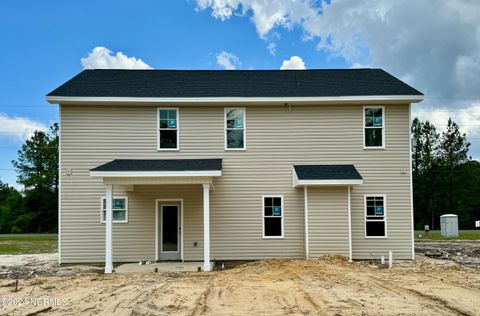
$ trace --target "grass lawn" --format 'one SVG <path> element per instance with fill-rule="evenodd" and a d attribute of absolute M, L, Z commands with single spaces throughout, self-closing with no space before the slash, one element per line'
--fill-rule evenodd
<path fill-rule="evenodd" d="M 459 231 L 459 237 L 457 238 L 446 238 L 441 235 L 440 231 L 430 231 L 425 237 L 425 232 L 423 231 L 415 231 L 415 239 L 419 239 L 438 240 L 480 240 L 480 230 L 478 231 Z M 418 237 L 419 233 L 423 237 Z"/>
<path fill-rule="evenodd" d="M 4 235 L 0 234 L 0 254 L 23 254 L 46 253 L 53 253 L 57 251 L 57 234 L 8 234 Z"/>

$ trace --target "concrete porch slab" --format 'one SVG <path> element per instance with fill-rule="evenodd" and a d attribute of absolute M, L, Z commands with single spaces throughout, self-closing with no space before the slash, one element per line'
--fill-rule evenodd
<path fill-rule="evenodd" d="M 155 272 L 155 268 L 157 268 L 159 272 L 194 272 L 198 271 L 199 266 L 203 271 L 203 262 L 161 262 L 159 263 L 153 263 L 142 265 L 137 264 L 139 263 L 128 263 L 122 264 L 115 268 L 115 272 L 119 273 L 142 272 Z"/>

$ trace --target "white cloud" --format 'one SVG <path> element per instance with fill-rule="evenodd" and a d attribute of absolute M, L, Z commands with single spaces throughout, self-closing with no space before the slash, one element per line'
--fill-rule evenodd
<path fill-rule="evenodd" d="M 222 51 L 216 55 L 216 61 L 219 66 L 226 70 L 234 70 L 240 67 L 241 63 L 239 59 L 235 54 L 224 51 Z"/>
<path fill-rule="evenodd" d="M 294 25 L 302 22 L 305 16 L 311 16 L 316 14 L 317 9 L 313 8 L 310 0 L 196 0 L 198 10 L 204 10 L 211 7 L 212 12 L 212 16 L 223 21 L 229 19 L 233 14 L 242 15 L 246 15 L 252 11 L 251 19 L 255 25 L 258 33 L 263 38 L 275 27 L 280 26 L 288 28 L 292 28 Z"/>
<path fill-rule="evenodd" d="M 129 57 L 121 52 L 118 52 L 115 54 L 110 50 L 108 48 L 99 46 L 94 48 L 88 55 L 87 57 L 81 58 L 81 65 L 86 69 L 151 69 L 153 68 L 144 62 L 139 58 L 133 57 Z"/>
<path fill-rule="evenodd" d="M 275 56 L 276 55 L 276 51 L 277 45 L 275 42 L 272 42 L 268 44 L 267 48 L 269 52 L 272 56 Z"/>
<path fill-rule="evenodd" d="M 47 131 L 48 127 L 41 123 L 24 117 L 12 117 L 7 115 L 3 113 L 0 113 L 0 131 L 1 129 L 0 138 L 7 138 L 11 139 L 15 141 L 23 141 L 29 138 L 33 135 L 36 130 L 43 131 Z"/>
<path fill-rule="evenodd" d="M 382 68 L 415 87 L 426 94 L 426 99 L 420 106 L 427 117 L 435 117 L 445 125 L 448 116 L 452 116 L 467 133 L 473 137 L 479 134 L 476 119 L 480 112 L 480 43 L 480 1 L 462 0 L 424 0 L 420 1 L 402 0 L 337 0 L 333 1 L 317 0 L 196 0 L 199 10 L 211 9 L 214 17 L 223 20 L 229 19 L 233 15 L 248 16 L 254 24 L 260 37 L 264 38 L 282 28 L 299 27 L 304 33 L 301 40 L 317 41 L 317 49 L 328 52 L 331 56 L 343 58 L 351 68 L 357 68 L 363 65 Z M 472 139 L 472 155 L 480 157 L 480 143 L 477 138 L 476 144 Z"/>
<path fill-rule="evenodd" d="M 434 124 L 440 132 L 441 131 L 445 130 L 449 118 L 451 118 L 456 122 L 457 122 L 462 132 L 467 133 L 467 138 L 472 137 L 471 141 L 473 144 L 475 140 L 480 138 L 480 102 L 459 109 L 441 108 L 429 109 L 431 108 L 423 108 L 421 104 L 415 106 L 412 115 L 423 121 L 427 120 Z"/>
<path fill-rule="evenodd" d="M 306 69 L 305 64 L 301 57 L 297 56 L 291 56 L 290 59 L 286 60 L 283 61 L 281 66 L 280 69 L 283 70 L 297 70 Z"/>

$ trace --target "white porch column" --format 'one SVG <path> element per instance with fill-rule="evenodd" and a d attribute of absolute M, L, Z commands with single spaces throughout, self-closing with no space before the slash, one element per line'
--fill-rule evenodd
<path fill-rule="evenodd" d="M 349 261 L 352 261 L 352 240 L 351 221 L 351 186 L 348 186 L 348 211 L 347 209 L 348 215 L 348 234 L 349 252 Z"/>
<path fill-rule="evenodd" d="M 305 253 L 306 259 L 309 259 L 309 222 L 308 203 L 308 190 L 307 186 L 304 186 L 304 213 L 305 219 L 304 217 L 305 223 Z"/>
<path fill-rule="evenodd" d="M 211 271 L 210 258 L 210 213 L 209 198 L 210 184 L 203 184 L 203 193 L 204 213 L 203 211 L 204 217 L 204 262 L 203 271 Z"/>
<path fill-rule="evenodd" d="M 106 215 L 105 219 L 106 223 L 105 228 L 106 226 L 105 243 L 105 273 L 112 273 L 113 269 L 112 250 L 112 233 L 113 211 L 113 185 L 106 185 Z"/>

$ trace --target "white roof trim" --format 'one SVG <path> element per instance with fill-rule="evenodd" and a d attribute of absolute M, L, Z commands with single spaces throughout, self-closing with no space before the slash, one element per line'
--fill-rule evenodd
<path fill-rule="evenodd" d="M 208 170 L 206 171 L 90 171 L 90 176 L 95 177 L 196 177 L 194 176 L 203 177 L 217 177 L 221 176 L 222 172 L 221 170 Z"/>
<path fill-rule="evenodd" d="M 402 102 L 415 103 L 423 101 L 424 97 L 419 95 L 381 95 L 377 96 L 343 96 L 321 97 L 197 97 L 173 98 L 151 97 L 82 97 L 60 96 L 47 96 L 46 101 L 52 104 L 71 104 L 90 103 L 113 104 L 126 103 L 154 104 L 156 105 L 164 103 L 170 104 L 175 103 L 189 104 L 216 103 L 222 104 L 227 103 L 231 104 L 240 103 L 268 103 L 272 104 L 293 103 L 327 103 L 350 102 Z"/>

